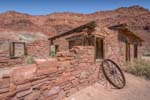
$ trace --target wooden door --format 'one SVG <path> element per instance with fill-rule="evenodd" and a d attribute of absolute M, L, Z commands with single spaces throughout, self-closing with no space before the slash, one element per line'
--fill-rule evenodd
<path fill-rule="evenodd" d="M 126 61 L 130 61 L 131 57 L 130 52 L 130 43 L 126 42 Z"/>

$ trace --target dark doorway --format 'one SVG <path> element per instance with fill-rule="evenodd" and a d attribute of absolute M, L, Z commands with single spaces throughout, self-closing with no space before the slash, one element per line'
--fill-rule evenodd
<path fill-rule="evenodd" d="M 138 58 L 138 45 L 136 43 L 134 46 L 134 58 Z"/>
<path fill-rule="evenodd" d="M 96 38 L 96 59 L 103 59 L 104 57 L 104 51 L 103 48 L 104 50 L 103 45 L 103 39 L 99 38 Z"/>

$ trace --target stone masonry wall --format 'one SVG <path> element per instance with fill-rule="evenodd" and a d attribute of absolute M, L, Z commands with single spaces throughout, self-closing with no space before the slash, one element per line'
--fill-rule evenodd
<path fill-rule="evenodd" d="M 59 47 L 58 46 L 58 51 L 65 51 L 69 49 L 69 43 L 66 39 L 70 37 L 79 35 L 84 34 L 86 34 L 86 32 L 78 32 L 64 36 L 61 37 L 54 40 L 53 41 L 54 45 L 58 45 Z"/>
<path fill-rule="evenodd" d="M 25 62 L 25 58 L 23 57 L 18 58 L 14 59 L 11 59 L 7 57 L 8 58 L 4 57 L 6 58 L 0 58 L 0 68 L 9 68 L 14 67 L 19 65 L 23 65 Z"/>
<path fill-rule="evenodd" d="M 47 39 L 46 41 L 44 40 L 40 41 L 36 41 L 32 43 L 27 44 L 27 51 L 29 56 L 32 56 L 38 58 L 47 58 L 49 55 L 49 42 Z"/>
<path fill-rule="evenodd" d="M 111 30 L 107 28 L 103 28 L 103 31 L 105 32 L 101 32 L 100 29 L 101 28 L 96 28 L 96 30 L 95 34 L 97 34 L 101 35 L 104 41 L 104 58 L 107 59 L 107 58 L 111 59 L 117 63 L 120 67 L 126 63 L 126 44 L 124 40 L 127 36 L 122 34 L 123 33 L 119 33 L 118 31 Z M 135 58 L 134 57 L 134 44 L 139 43 L 139 41 L 135 40 L 135 38 L 134 37 L 130 37 L 128 36 L 130 40 L 130 48 L 131 60 L 132 62 Z M 142 53 L 142 49 L 140 45 L 138 45 L 138 59 L 141 59 Z M 122 38 L 119 37 L 121 36 Z"/>
<path fill-rule="evenodd" d="M 36 64 L 34 64 L 26 66 L 22 66 L 15 68 L 12 69 L 9 73 L 5 73 L 0 80 L 0 100 L 61 100 L 65 97 L 70 95 L 83 88 L 96 82 L 98 77 L 98 67 L 95 66 L 94 61 L 94 48 L 90 46 L 85 47 L 77 46 L 68 51 L 63 52 L 59 52 L 57 55 L 57 59 L 52 59 L 44 61 L 36 61 Z"/>

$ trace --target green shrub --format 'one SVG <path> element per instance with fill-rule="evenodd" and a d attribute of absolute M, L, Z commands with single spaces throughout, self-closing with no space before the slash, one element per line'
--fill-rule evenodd
<path fill-rule="evenodd" d="M 26 58 L 26 62 L 27 64 L 31 64 L 35 63 L 35 61 L 33 57 L 31 56 L 27 56 Z"/>
<path fill-rule="evenodd" d="M 131 63 L 129 62 L 125 64 L 123 69 L 127 72 L 128 72 L 137 76 L 144 76 L 146 78 L 150 79 L 150 62 L 143 60 L 133 60 L 135 61 Z"/>

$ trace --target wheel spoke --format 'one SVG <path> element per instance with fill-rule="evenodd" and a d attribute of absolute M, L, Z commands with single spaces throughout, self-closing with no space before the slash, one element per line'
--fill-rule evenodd
<path fill-rule="evenodd" d="M 118 75 L 116 75 L 117 78 L 122 82 L 123 82 L 123 79 Z"/>
<path fill-rule="evenodd" d="M 113 75 L 114 83 L 117 84 L 117 79 L 116 81 L 117 77 L 116 79 L 115 75 Z"/>
<path fill-rule="evenodd" d="M 123 82 L 118 78 L 117 78 L 119 86 L 123 87 L 121 86 L 123 86 Z"/>

